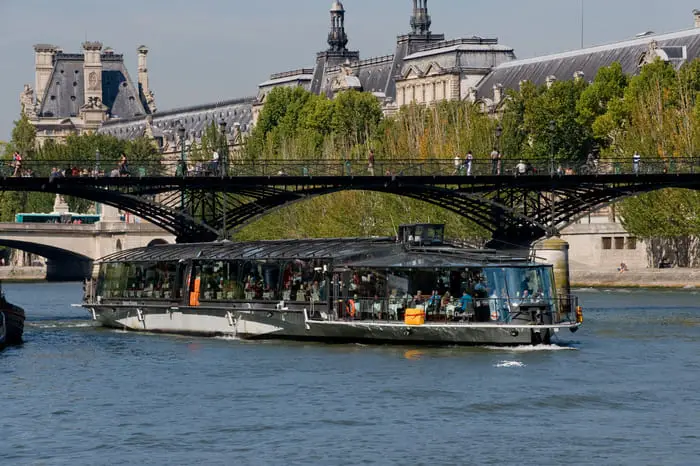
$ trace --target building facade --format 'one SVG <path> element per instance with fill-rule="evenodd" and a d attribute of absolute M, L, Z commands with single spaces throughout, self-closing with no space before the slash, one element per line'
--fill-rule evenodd
<path fill-rule="evenodd" d="M 21 108 L 37 130 L 37 140 L 40 145 L 49 139 L 60 141 L 70 134 L 78 134 L 99 129 L 107 121 L 148 115 L 156 111 L 154 95 L 149 86 L 147 63 L 148 49 L 144 46 L 138 47 L 138 80 L 136 86 L 132 81 L 125 65 L 123 55 L 117 54 L 110 48 L 104 48 L 101 42 L 84 42 L 82 46 L 82 53 L 65 53 L 59 47 L 46 44 L 35 45 L 35 80 L 34 87 L 26 83 L 20 97 Z"/>
<path fill-rule="evenodd" d="M 431 32 L 432 19 L 429 12 L 427 0 L 413 0 L 413 8 L 409 23 L 411 28 L 410 32 L 397 36 L 394 54 L 361 59 L 360 52 L 347 49 L 349 39 L 345 28 L 346 12 L 344 6 L 338 0 L 332 4 L 330 12 L 330 29 L 327 40 L 328 48 L 316 54 L 314 67 L 274 74 L 259 86 L 256 104 L 257 112 L 264 103 L 265 97 L 274 87 L 298 85 L 314 93 L 327 96 L 331 98 L 339 92 L 351 89 L 373 93 L 382 103 L 386 113 L 391 113 L 402 105 L 413 103 L 431 104 L 441 100 L 457 100 L 467 98 L 481 81 L 498 65 L 516 58 L 513 49 L 499 44 L 497 39 L 488 39 L 475 36 L 446 41 L 444 35 Z"/>

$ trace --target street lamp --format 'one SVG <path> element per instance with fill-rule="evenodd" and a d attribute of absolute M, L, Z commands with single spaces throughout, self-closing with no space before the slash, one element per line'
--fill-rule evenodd
<path fill-rule="evenodd" d="M 222 117 L 219 121 L 219 125 L 221 136 L 221 146 L 219 158 L 219 162 L 221 175 L 222 179 L 228 172 L 228 143 L 226 133 L 226 129 L 227 123 Z M 226 240 L 227 238 L 227 193 L 225 189 L 222 194 L 223 197 L 222 202 L 223 218 L 221 239 Z"/>
<path fill-rule="evenodd" d="M 185 138 L 186 130 L 181 122 L 177 130 L 181 147 L 181 154 L 180 167 L 178 171 L 180 176 L 185 177 L 187 172 L 186 160 L 185 147 Z M 181 191 L 181 208 L 184 213 L 185 207 L 185 200 L 184 185 Z"/>
<path fill-rule="evenodd" d="M 222 177 L 228 173 L 228 142 L 226 132 L 227 123 L 222 117 L 219 121 L 219 125 L 221 136 L 220 163 L 221 167 L 221 173 Z"/>
<path fill-rule="evenodd" d="M 554 120 L 550 120 L 549 124 L 550 140 L 550 175 L 553 175 L 555 173 L 554 166 L 554 139 L 556 128 L 556 123 Z"/>
<path fill-rule="evenodd" d="M 185 142 L 185 138 L 186 130 L 181 123 L 177 130 L 181 147 L 181 154 L 180 165 L 181 175 L 185 177 L 186 171 L 186 163 Z"/>

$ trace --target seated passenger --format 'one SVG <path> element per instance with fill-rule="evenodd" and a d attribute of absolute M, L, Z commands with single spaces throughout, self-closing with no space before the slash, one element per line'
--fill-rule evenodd
<path fill-rule="evenodd" d="M 372 306 L 372 311 L 373 317 L 377 319 L 381 319 L 382 315 L 382 304 L 377 295 L 375 295 L 374 300 Z"/>
<path fill-rule="evenodd" d="M 473 298 L 467 293 L 466 289 L 463 293 L 462 297 L 460 299 L 460 308 L 462 313 L 464 313 L 468 312 L 473 305 Z"/>
<path fill-rule="evenodd" d="M 416 295 L 413 299 L 413 304 L 416 305 L 421 305 L 425 303 L 425 296 L 422 295 L 422 291 L 420 290 L 418 290 Z"/>
<path fill-rule="evenodd" d="M 441 305 L 444 309 L 445 308 L 451 303 L 451 296 L 448 290 L 443 296 L 441 301 Z"/>

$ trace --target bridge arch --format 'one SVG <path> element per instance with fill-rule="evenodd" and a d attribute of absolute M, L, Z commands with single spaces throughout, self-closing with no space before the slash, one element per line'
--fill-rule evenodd
<path fill-rule="evenodd" d="M 524 241 L 554 233 L 586 212 L 626 197 L 666 188 L 700 189 L 700 178 L 694 173 L 697 162 L 687 163 L 679 173 L 666 173 L 664 164 L 650 165 L 646 173 L 608 173 L 559 176 L 542 175 L 514 176 L 510 175 L 496 176 L 481 170 L 478 176 L 450 176 L 444 166 L 433 175 L 345 176 L 327 174 L 316 176 L 291 176 L 259 175 L 264 172 L 275 173 L 273 161 L 256 161 L 238 168 L 245 174 L 237 177 L 202 176 L 198 177 L 157 176 L 138 178 L 66 178 L 52 183 L 40 178 L 0 178 L 0 190 L 47 192 L 76 196 L 110 205 L 135 214 L 176 235 L 179 242 L 216 240 L 222 230 L 233 231 L 283 206 L 293 204 L 302 200 L 346 190 L 360 190 L 394 194 L 421 200 L 446 209 L 474 221 L 502 241 Z M 289 172 L 300 173 L 299 166 Z M 427 167 L 432 161 L 420 161 Z"/>
<path fill-rule="evenodd" d="M 18 240 L 0 239 L 0 245 L 8 248 L 26 252 L 43 257 L 47 260 L 47 272 L 46 279 L 50 281 L 70 281 L 81 280 L 90 275 L 92 262 L 92 258 L 86 256 L 72 251 L 49 245 L 28 241 Z"/>

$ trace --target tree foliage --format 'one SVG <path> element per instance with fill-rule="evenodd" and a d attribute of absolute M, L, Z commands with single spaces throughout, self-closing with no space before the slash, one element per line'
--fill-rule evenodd
<path fill-rule="evenodd" d="M 23 167 L 29 167 L 38 164 L 45 170 L 48 166 L 69 170 L 75 166 L 92 167 L 97 165 L 108 173 L 112 168 L 116 168 L 121 155 L 127 154 L 132 170 L 137 170 L 140 164 L 152 165 L 162 157 L 153 142 L 145 138 L 130 140 L 120 140 L 115 137 L 96 133 L 89 133 L 67 136 L 65 143 L 58 143 L 51 140 L 45 142 L 42 147 L 37 147 L 35 130 L 24 114 L 15 124 L 12 134 L 12 138 L 5 148 L 5 156 L 8 160 L 15 150 L 23 155 Z M 43 193 L 8 192 L 0 192 L 0 221 L 13 221 L 16 213 L 24 212 L 47 213 L 52 211 L 55 199 L 55 195 Z M 84 213 L 93 208 L 94 202 L 68 196 L 66 200 L 72 212 Z"/>

